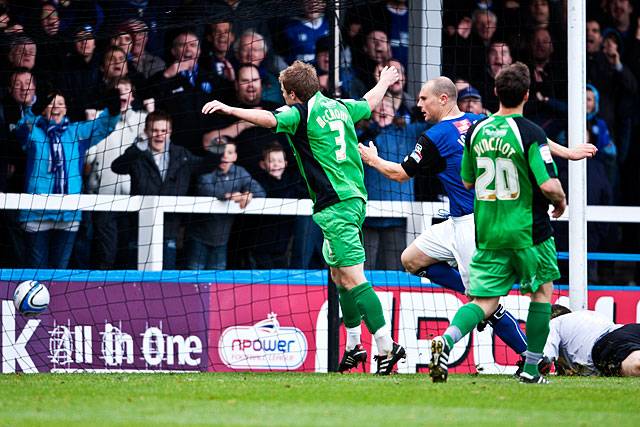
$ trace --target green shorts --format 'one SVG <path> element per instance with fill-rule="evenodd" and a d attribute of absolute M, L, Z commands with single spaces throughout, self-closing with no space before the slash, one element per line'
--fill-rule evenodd
<path fill-rule="evenodd" d="M 550 238 L 534 246 L 522 249 L 504 249 L 500 250 L 476 249 L 470 265 L 470 288 L 468 292 L 470 296 L 479 297 L 497 297 L 507 295 L 515 283 L 520 283 L 520 290 L 522 294 L 533 293 L 543 284 L 551 282 L 560 278 L 560 274 L 557 264 L 557 256 L 554 238 Z"/>
<path fill-rule="evenodd" d="M 324 236 L 323 251 L 324 259 L 330 267 L 344 267 L 353 266 L 364 262 L 366 258 L 363 243 L 362 225 L 364 221 L 366 212 L 366 202 L 360 198 L 351 198 L 332 205 L 314 214 L 313 219 L 322 230 Z"/>

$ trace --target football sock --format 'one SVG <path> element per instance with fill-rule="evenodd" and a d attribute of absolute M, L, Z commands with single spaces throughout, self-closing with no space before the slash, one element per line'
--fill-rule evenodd
<path fill-rule="evenodd" d="M 357 345 L 361 343 L 361 327 L 362 317 L 356 303 L 347 289 L 341 286 L 338 286 L 339 298 L 343 321 L 347 332 L 346 349 L 348 351 L 353 350 Z"/>
<path fill-rule="evenodd" d="M 429 279 L 434 283 L 451 290 L 462 293 L 465 293 L 466 289 L 465 288 L 458 270 L 452 267 L 447 262 L 439 262 L 426 267 L 419 270 L 416 275 L 420 277 L 425 277 Z"/>
<path fill-rule="evenodd" d="M 393 347 L 393 341 L 388 327 L 385 325 L 378 330 L 374 335 L 374 339 L 375 339 L 378 350 L 378 354 L 382 355 L 386 355 L 392 351 Z"/>
<path fill-rule="evenodd" d="M 337 286 L 339 294 L 339 300 L 342 313 L 343 322 L 346 328 L 353 328 L 360 325 L 362 321 L 362 316 L 355 301 L 352 296 L 348 290 L 341 286 Z"/>
<path fill-rule="evenodd" d="M 538 363 L 543 357 L 543 353 L 536 353 L 529 351 L 524 352 L 525 358 L 525 363 L 523 369 L 523 371 L 533 376 L 539 375 L 540 373 L 538 367 Z"/>
<path fill-rule="evenodd" d="M 455 343 L 470 332 L 484 319 L 485 314 L 481 307 L 473 303 L 468 303 L 460 308 L 456 313 L 453 319 L 443 335 L 450 349 L 452 349 Z"/>
<path fill-rule="evenodd" d="M 359 325 L 352 328 L 346 328 L 347 335 L 346 342 L 346 351 L 353 350 L 357 345 L 361 343 L 361 326 Z"/>
<path fill-rule="evenodd" d="M 507 345 L 517 353 L 520 354 L 524 353 L 527 349 L 527 340 L 519 325 L 519 322 L 514 318 L 512 314 L 505 310 L 503 306 L 499 305 L 497 310 L 486 320 L 491 325 L 496 335 L 500 337 Z"/>
<path fill-rule="evenodd" d="M 382 308 L 380 301 L 369 282 L 365 282 L 347 291 L 355 302 L 360 313 L 361 313 L 368 330 L 373 334 L 374 334 L 385 325 L 385 321 Z"/>
<path fill-rule="evenodd" d="M 527 338 L 528 342 L 527 346 L 526 359 L 524 367 L 524 371 L 534 376 L 539 374 L 537 363 L 541 359 L 545 344 L 550 330 L 549 325 L 551 310 L 551 303 L 544 303 L 532 302 L 530 303 L 526 326 Z"/>

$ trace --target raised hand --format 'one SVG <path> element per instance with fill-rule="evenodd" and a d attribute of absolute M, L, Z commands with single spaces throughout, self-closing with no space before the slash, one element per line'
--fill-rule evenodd
<path fill-rule="evenodd" d="M 203 114 L 211 114 L 216 113 L 227 114 L 227 115 L 231 114 L 231 107 L 219 101 L 215 100 L 209 102 L 203 106 L 202 111 Z"/>
<path fill-rule="evenodd" d="M 369 140 L 369 147 L 361 143 L 358 144 L 358 149 L 361 157 L 364 163 L 370 166 L 374 166 L 373 165 L 379 157 L 378 156 L 378 152 L 377 148 L 373 142 Z"/>
<path fill-rule="evenodd" d="M 393 66 L 385 66 L 380 73 L 380 81 L 385 83 L 388 87 L 397 81 L 398 81 L 399 77 L 399 73 L 397 69 Z"/>

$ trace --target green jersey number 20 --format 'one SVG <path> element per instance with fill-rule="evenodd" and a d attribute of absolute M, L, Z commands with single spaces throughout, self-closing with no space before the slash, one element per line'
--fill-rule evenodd
<path fill-rule="evenodd" d="M 520 188 L 516 166 L 511 159 L 503 158 L 498 158 L 494 159 L 487 157 L 476 157 L 478 169 L 484 170 L 476 179 L 476 193 L 478 200 L 488 201 L 503 200 L 515 200 L 519 198 L 520 192 Z"/>

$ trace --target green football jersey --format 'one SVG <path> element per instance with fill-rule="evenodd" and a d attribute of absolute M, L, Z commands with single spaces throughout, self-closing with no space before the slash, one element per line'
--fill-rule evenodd
<path fill-rule="evenodd" d="M 549 179 L 557 177 L 557 170 L 552 158 L 545 133 L 539 126 L 519 115 L 492 116 L 478 122 L 468 131 L 462 161 L 461 176 L 464 181 L 475 184 L 475 199 L 474 204 L 476 231 L 476 246 L 481 249 L 519 249 L 529 247 L 545 240 L 553 234 L 548 212 L 549 202 L 538 187 Z"/>
<path fill-rule="evenodd" d="M 367 100 L 335 100 L 324 96 L 319 91 L 305 104 L 298 104 L 282 107 L 274 112 L 277 123 L 276 132 L 286 134 L 292 147 L 301 173 L 307 184 L 310 196 L 314 203 L 314 213 L 340 201 L 356 197 L 367 200 L 367 193 L 365 188 L 363 166 L 358 150 L 358 142 L 354 125 L 359 120 L 369 118 L 371 112 Z"/>

